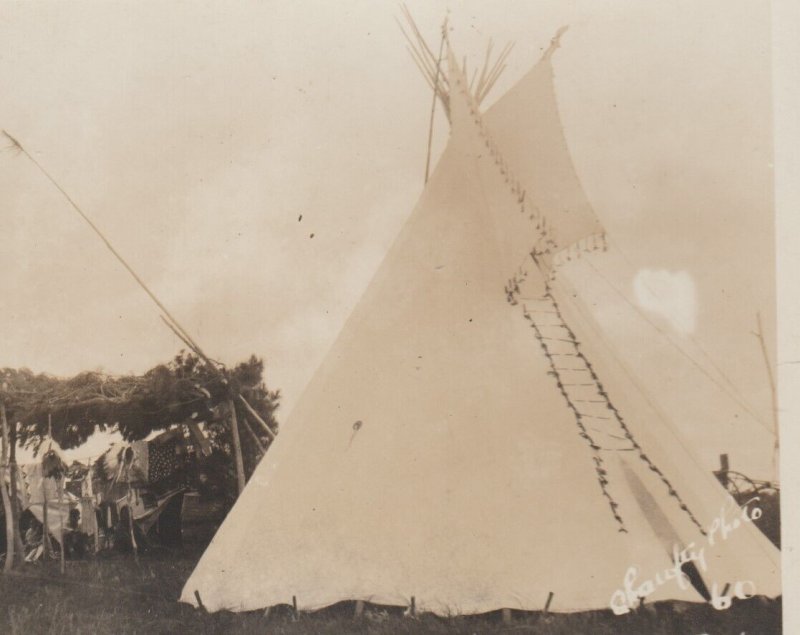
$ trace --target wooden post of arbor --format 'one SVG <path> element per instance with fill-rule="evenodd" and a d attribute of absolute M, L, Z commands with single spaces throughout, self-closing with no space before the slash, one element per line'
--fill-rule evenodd
<path fill-rule="evenodd" d="M 2 498 L 6 521 L 6 535 L 7 549 L 6 558 L 4 566 L 4 571 L 11 571 L 15 558 L 15 551 L 14 530 L 11 515 L 11 505 L 9 495 L 4 482 L 2 482 L 0 485 L 2 492 Z M 4 481 L 6 468 L 5 463 L 3 463 L 0 473 Z"/>
<path fill-rule="evenodd" d="M 58 495 L 59 523 L 60 557 L 60 571 L 62 575 L 65 573 L 65 544 L 64 521 L 63 491 L 65 478 L 61 475 L 57 481 Z"/>
<path fill-rule="evenodd" d="M 138 545 L 136 541 L 135 534 L 133 514 L 131 488 L 129 481 L 128 485 L 127 498 L 127 504 L 129 528 L 131 543 L 135 561 L 137 565 L 139 564 L 138 555 Z"/>
<path fill-rule="evenodd" d="M 88 459 L 88 464 L 89 470 L 85 478 L 82 488 L 82 508 L 81 510 L 82 516 L 88 509 L 91 514 L 91 522 L 90 526 L 93 532 L 94 537 L 95 553 L 96 555 L 100 550 L 99 524 L 95 507 L 95 500 L 93 484 L 94 470 L 94 464 L 92 459 Z"/>
<path fill-rule="evenodd" d="M 3 451 L 2 458 L 2 464 L 9 469 L 9 487 L 6 491 L 4 473 L 2 479 L 3 498 L 4 506 L 6 495 L 9 499 L 8 504 L 5 510 L 7 520 L 6 525 L 8 545 L 5 566 L 5 570 L 9 570 L 14 567 L 17 561 L 22 562 L 24 555 L 24 548 L 19 529 L 19 519 L 20 515 L 17 482 L 16 445 L 17 441 L 16 423 L 9 427 L 5 403 L 0 400 L 0 422 L 2 426 Z"/>
<path fill-rule="evenodd" d="M 42 477 L 41 481 L 42 485 L 43 503 L 43 560 L 47 562 L 52 552 L 52 545 L 50 540 L 48 516 L 47 486 L 46 488 L 47 478 L 44 473 L 44 464 L 42 464 Z M 52 421 L 51 414 L 48 412 L 48 436 L 52 440 Z"/>
<path fill-rule="evenodd" d="M 245 486 L 245 478 L 241 444 L 238 427 L 238 423 L 235 406 L 233 399 L 229 398 L 227 403 L 230 413 L 230 418 L 236 469 L 238 494 L 241 494 Z"/>
<path fill-rule="evenodd" d="M 11 508 L 14 531 L 15 553 L 21 564 L 24 558 L 24 547 L 20 531 L 19 520 L 21 515 L 19 495 L 18 474 L 18 468 L 16 460 L 17 430 L 17 421 L 8 426 L 5 405 L 0 401 L 0 417 L 9 430 L 9 459 Z"/>
<path fill-rule="evenodd" d="M 2 459 L 0 462 L 0 487 L 5 515 L 6 523 L 6 537 L 7 547 L 6 558 L 4 566 L 4 571 L 10 571 L 13 566 L 15 558 L 15 547 L 14 530 L 11 500 L 9 494 L 5 481 L 6 470 L 8 466 L 8 453 L 9 437 L 6 416 L 2 416 Z"/>
<path fill-rule="evenodd" d="M 49 559 L 52 551 L 52 545 L 50 539 L 48 517 L 48 503 L 46 482 L 47 480 L 42 473 L 41 484 L 42 482 L 43 506 L 43 530 L 42 534 L 43 546 L 43 559 L 46 563 Z"/>

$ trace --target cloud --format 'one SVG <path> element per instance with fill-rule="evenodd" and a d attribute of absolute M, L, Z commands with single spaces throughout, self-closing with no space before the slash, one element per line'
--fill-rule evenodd
<path fill-rule="evenodd" d="M 635 274 L 633 285 L 636 300 L 640 307 L 664 319 L 674 330 L 683 335 L 693 334 L 696 326 L 697 310 L 696 290 L 694 279 L 688 271 L 677 271 L 642 269 Z"/>

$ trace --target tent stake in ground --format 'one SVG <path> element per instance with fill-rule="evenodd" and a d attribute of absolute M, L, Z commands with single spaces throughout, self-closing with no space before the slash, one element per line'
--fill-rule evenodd
<path fill-rule="evenodd" d="M 554 595 L 553 592 L 549 592 L 547 600 L 543 610 L 543 614 L 547 614 L 549 610 Z"/>

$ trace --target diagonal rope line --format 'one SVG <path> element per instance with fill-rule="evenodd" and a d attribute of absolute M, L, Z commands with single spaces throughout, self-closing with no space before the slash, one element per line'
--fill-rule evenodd
<path fill-rule="evenodd" d="M 657 475 L 667 488 L 669 495 L 676 499 L 680 508 L 684 511 L 699 530 L 701 534 L 706 535 L 705 529 L 667 477 L 657 465 L 650 459 L 634 436 L 628 425 L 617 407 L 612 403 L 604 385 L 595 371 L 593 366 L 588 360 L 577 343 L 577 336 L 568 325 L 570 335 L 576 342 L 576 348 L 590 371 L 592 377 L 598 388 L 598 392 L 606 402 L 608 408 L 613 414 L 616 421 L 626 437 L 632 444 L 639 454 L 639 458 Z M 547 295 L 558 313 L 559 319 L 566 325 L 558 304 L 548 285 Z M 642 394 L 643 389 L 637 386 Z M 649 400 L 648 396 L 644 395 L 645 399 Z"/>
<path fill-rule="evenodd" d="M 716 372 L 728 386 L 730 390 L 720 387 L 723 390 L 755 419 L 764 426 L 765 424 L 737 394 L 738 389 L 717 364 L 712 357 L 705 349 L 696 338 L 692 337 L 690 333 L 687 337 L 703 356 L 705 360 Z M 639 314 L 668 339 L 682 354 L 690 359 L 697 364 L 686 351 L 665 332 L 660 329 L 634 304 L 628 301 Z M 608 238 L 609 242 L 614 245 L 614 249 L 632 270 L 638 268 L 621 248 L 618 243 L 610 238 Z M 653 297 L 658 298 L 658 294 L 648 285 L 645 285 L 646 289 Z M 624 296 L 621 291 L 615 289 L 619 294 Z M 703 372 L 711 378 L 708 372 L 704 370 Z"/>
<path fill-rule="evenodd" d="M 572 412 L 579 431 L 578 435 L 585 440 L 592 452 L 592 457 L 598 482 L 603 496 L 607 499 L 611 513 L 618 525 L 620 532 L 628 533 L 624 520 L 618 511 L 619 505 L 613 497 L 609 488 L 610 483 L 607 477 L 608 473 L 605 466 L 605 462 L 600 452 L 604 450 L 588 432 L 586 425 L 583 420 L 583 415 L 575 404 L 567 389 L 567 385 L 560 376 L 551 352 L 544 340 L 536 321 L 523 305 L 523 317 L 529 321 L 534 330 L 535 335 L 550 366 L 558 389 L 564 399 L 567 406 Z M 577 343 L 574 344 L 577 350 Z"/>
<path fill-rule="evenodd" d="M 676 350 L 683 356 L 698 370 L 711 381 L 770 434 L 774 436 L 774 431 L 737 395 L 715 377 L 683 348 L 663 329 L 654 322 L 646 315 L 615 285 L 587 258 L 585 261 L 588 265 L 616 294 L 654 329 Z"/>
<path fill-rule="evenodd" d="M 542 333 L 531 315 L 527 312 L 527 308 L 523 305 L 522 309 L 523 317 L 529 320 L 545 356 L 552 369 L 552 372 L 556 379 L 557 389 L 565 400 L 568 407 L 573 413 L 580 437 L 584 439 L 592 455 L 592 460 L 602 496 L 607 500 L 610 512 L 619 527 L 618 532 L 629 533 L 618 510 L 619 504 L 614 500 L 608 487 L 610 483 L 607 478 L 608 473 L 605 467 L 605 463 L 600 453 L 602 449 L 594 440 L 587 430 L 580 412 L 569 396 L 563 383 L 555 369 L 555 363 Z M 480 164 L 481 158 L 475 157 L 472 161 L 472 166 L 475 172 L 479 193 L 485 207 L 494 213 L 495 209 L 487 194 Z M 516 305 L 519 286 L 515 280 L 512 285 L 505 287 L 506 299 L 511 306 Z M 570 329 L 559 319 L 559 325 L 564 326 L 571 335 Z M 553 307 L 559 318 L 557 307 Z M 522 279 L 528 275 L 525 271 Z"/>

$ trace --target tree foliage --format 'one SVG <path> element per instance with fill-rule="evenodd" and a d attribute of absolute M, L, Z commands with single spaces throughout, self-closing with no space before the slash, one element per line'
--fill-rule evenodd
<path fill-rule="evenodd" d="M 118 430 L 127 442 L 142 439 L 152 433 L 189 420 L 205 422 L 214 446 L 224 453 L 230 453 L 230 431 L 226 421 L 228 402 L 242 394 L 273 431 L 278 430 L 274 415 L 279 402 L 279 392 L 268 390 L 263 381 L 263 361 L 254 356 L 230 369 L 211 368 L 194 354 L 182 351 L 169 362 L 156 366 L 142 375 L 113 376 L 97 372 L 85 372 L 69 378 L 34 373 L 27 369 L 0 369 L 0 398 L 5 403 L 10 421 L 18 422 L 19 442 L 37 452 L 52 430 L 52 439 L 65 449 L 81 446 L 96 430 Z M 249 434 L 242 434 L 249 464 L 254 465 L 252 442 Z M 270 439 L 263 429 L 253 428 L 265 443 Z M 237 406 L 240 419 L 248 415 Z"/>

